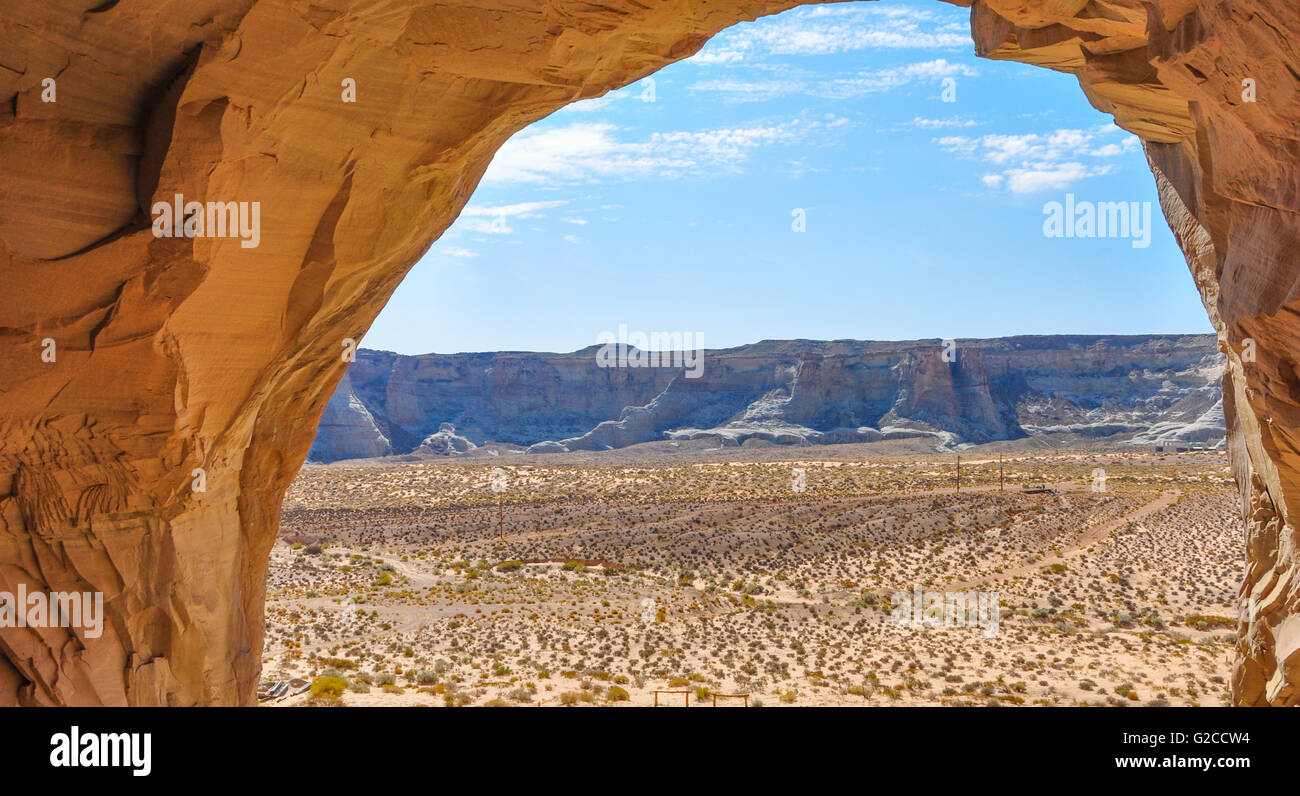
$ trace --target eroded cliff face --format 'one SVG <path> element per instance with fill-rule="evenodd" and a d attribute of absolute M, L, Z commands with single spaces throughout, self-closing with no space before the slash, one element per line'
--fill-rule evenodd
<path fill-rule="evenodd" d="M 741 445 L 752 439 L 794 445 L 876 441 L 885 438 L 928 437 L 940 445 L 1013 439 L 1044 432 L 1067 432 L 1139 443 L 1220 443 L 1224 437 L 1220 386 L 1223 360 L 1213 336 L 1036 336 L 954 341 L 950 351 L 942 341 L 768 341 L 729 349 L 700 351 L 690 367 L 657 361 L 646 367 L 602 367 L 600 346 L 566 354 L 511 352 L 408 356 L 362 349 L 328 403 L 309 456 L 322 462 L 398 454 L 455 456 L 491 441 L 519 446 L 531 453 L 605 449 L 668 439 L 707 439 L 718 445 Z"/>
<path fill-rule="evenodd" d="M 563 105 L 628 83 L 692 53 L 724 26 L 799 4 L 791 0 L 465 0 L 461 2 L 354 0 L 53 0 L 4 3 L 0 20 L 0 416 L 0 590 L 103 591 L 107 621 L 98 639 L 70 628 L 0 630 L 0 704 L 250 704 L 260 659 L 265 569 L 283 491 L 307 452 L 318 419 L 344 368 L 340 348 L 362 335 L 405 272 L 460 212 L 495 151 L 512 133 Z M 1300 576 L 1291 508 L 1300 498 L 1296 251 L 1300 107 L 1293 41 L 1300 41 L 1300 12 L 1290 0 L 978 0 L 972 7 L 972 34 L 979 54 L 1074 72 L 1092 103 L 1144 139 L 1165 207 L 1228 356 L 1224 403 L 1248 520 L 1244 593 L 1254 600 L 1232 685 L 1238 703 L 1300 703 Z M 238 238 L 154 237 L 147 211 L 179 193 L 187 200 L 260 203 L 260 245 L 244 248 Z M 1256 81 L 1258 102 L 1242 101 L 1243 79 Z M 43 102 L 44 78 L 55 78 L 57 101 Z M 341 85 L 354 79 L 357 102 L 342 102 Z"/>

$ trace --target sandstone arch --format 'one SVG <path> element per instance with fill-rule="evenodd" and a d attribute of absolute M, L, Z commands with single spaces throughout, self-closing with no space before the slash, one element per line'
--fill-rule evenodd
<path fill-rule="evenodd" d="M 692 53 L 727 25 L 800 4 L 795 0 L 409 0 L 154 0 L 145 4 L 93 0 L 7 1 L 0 8 L 0 485 L 0 589 L 103 590 L 109 617 L 102 637 L 90 640 L 63 630 L 0 630 L 0 704 L 249 704 L 259 675 L 265 571 L 283 491 L 305 456 L 324 403 L 342 373 L 341 340 L 360 337 L 406 271 L 461 210 L 497 147 L 513 132 L 567 103 L 625 84 Z M 977 53 L 1073 72 L 1092 103 L 1142 138 L 1168 216 L 1229 359 L 1224 389 L 1234 464 L 1247 516 L 1245 595 L 1255 598 L 1256 618 L 1244 624 L 1232 691 L 1238 704 L 1300 703 L 1300 561 L 1290 509 L 1300 501 L 1300 313 L 1294 255 L 1300 232 L 1300 76 L 1293 41 L 1300 41 L 1300 11 L 1286 0 L 954 0 L 970 7 Z M 154 238 L 145 213 L 153 200 L 175 195 L 261 202 L 262 244 L 246 250 L 234 240 Z M 341 102 L 341 80 L 357 80 L 357 103 Z M 57 102 L 41 102 L 45 77 L 56 79 Z M 1258 102 L 1241 101 L 1245 78 L 1256 81 Z M 1256 341 L 1257 362 L 1239 356 L 1245 338 Z M 190 488 L 196 467 L 206 474 L 206 492 Z M 55 362 L 42 361 L 46 338 L 55 343 Z"/>

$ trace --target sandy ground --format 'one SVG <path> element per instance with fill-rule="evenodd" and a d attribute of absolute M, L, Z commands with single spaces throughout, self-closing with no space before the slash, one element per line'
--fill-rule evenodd
<path fill-rule="evenodd" d="M 267 607 L 266 683 L 337 676 L 342 698 L 314 701 L 350 705 L 653 705 L 656 691 L 690 691 L 690 705 L 713 705 L 712 694 L 749 694 L 749 705 L 1221 705 L 1227 702 L 1243 553 L 1235 490 L 1222 453 L 1157 454 L 1015 451 L 1004 453 L 1001 488 L 997 452 L 964 451 L 958 491 L 955 456 L 906 451 L 865 456 L 853 445 L 853 452 L 815 450 L 694 452 L 690 459 L 507 457 L 499 461 L 367 462 L 305 467 L 286 498 L 281 537 L 272 554 Z M 264 703 L 279 706 L 313 702 L 306 693 Z M 660 703 L 681 706 L 686 694 L 660 694 Z M 1049 492 L 1024 491 L 1045 482 Z"/>

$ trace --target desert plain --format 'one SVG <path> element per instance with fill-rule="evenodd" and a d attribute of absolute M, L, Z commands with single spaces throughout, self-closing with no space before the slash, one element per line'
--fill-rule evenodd
<path fill-rule="evenodd" d="M 912 442 L 800 447 L 653 443 L 610 452 L 528 455 L 501 446 L 460 458 L 392 458 L 305 465 L 285 498 L 267 586 L 262 705 L 787 707 L 791 706 L 1216 706 L 1228 704 L 1244 555 L 1240 499 L 1224 452 L 1139 450 L 1034 442 L 997 443 L 944 454 Z M 997 614 L 949 613 L 931 622 L 901 607 L 916 594 L 981 595 Z"/>

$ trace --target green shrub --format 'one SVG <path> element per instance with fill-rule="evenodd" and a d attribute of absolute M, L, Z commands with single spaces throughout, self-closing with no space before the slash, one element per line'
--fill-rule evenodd
<path fill-rule="evenodd" d="M 339 700 L 349 685 L 348 680 L 335 676 L 322 676 L 315 679 L 311 684 L 309 690 L 313 699 Z"/>

